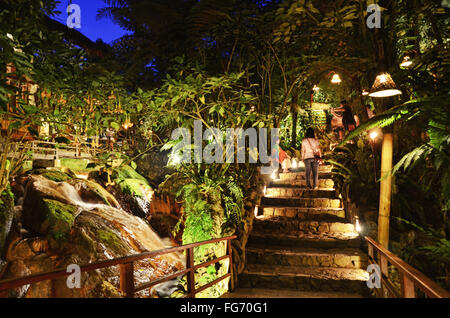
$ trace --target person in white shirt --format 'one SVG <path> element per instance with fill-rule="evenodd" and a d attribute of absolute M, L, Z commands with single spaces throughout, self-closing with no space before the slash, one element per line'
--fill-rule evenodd
<path fill-rule="evenodd" d="M 305 137 L 302 142 L 301 152 L 302 156 L 302 160 L 305 164 L 306 174 L 306 184 L 308 188 L 311 188 L 310 176 L 312 170 L 313 178 L 313 188 L 318 190 L 318 167 L 322 156 L 319 143 L 315 136 L 314 130 L 312 128 L 308 128 Z"/>

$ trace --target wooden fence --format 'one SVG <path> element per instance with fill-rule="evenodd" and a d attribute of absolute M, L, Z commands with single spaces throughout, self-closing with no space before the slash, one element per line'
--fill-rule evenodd
<path fill-rule="evenodd" d="M 377 289 L 379 297 L 390 297 L 415 298 L 418 296 L 417 291 L 419 290 L 423 292 L 426 297 L 435 298 L 450 298 L 450 293 L 422 273 L 409 265 L 397 256 L 382 246 L 373 239 L 369 237 L 365 237 L 368 244 L 368 253 L 370 263 L 378 265 L 380 269 L 380 274 L 381 288 Z M 400 280 L 400 293 L 389 278 L 389 264 L 394 266 L 398 272 Z"/>
<path fill-rule="evenodd" d="M 231 241 L 237 236 L 230 236 L 186 245 L 148 252 L 130 256 L 83 265 L 80 266 L 81 273 L 115 266 L 119 266 L 120 272 L 120 289 L 126 297 L 134 297 L 135 293 L 152 287 L 156 285 L 173 279 L 179 276 L 187 275 L 187 298 L 195 298 L 195 295 L 229 277 L 232 279 L 232 256 Z M 164 277 L 135 286 L 134 277 L 134 263 L 138 261 L 176 252 L 182 252 L 186 250 L 186 268 Z M 12 279 L 0 281 L 0 292 L 30 284 L 47 280 L 53 280 L 65 277 L 73 274 L 65 269 L 60 269 L 51 272 L 36 274 L 16 279 Z M 198 288 L 195 287 L 195 271 L 200 268 L 209 266 L 225 259 L 229 259 L 229 272 L 213 281 Z M 194 248 L 207 244 L 218 243 L 223 241 L 227 241 L 227 253 L 223 256 L 201 264 L 194 265 Z"/>

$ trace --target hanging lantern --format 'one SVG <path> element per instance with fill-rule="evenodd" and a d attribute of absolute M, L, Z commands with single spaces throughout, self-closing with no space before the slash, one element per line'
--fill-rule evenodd
<path fill-rule="evenodd" d="M 342 81 L 339 75 L 340 74 L 335 73 L 337 74 L 334 74 L 331 80 L 331 83 L 336 84 L 340 84 Z"/>
<path fill-rule="evenodd" d="M 394 96 L 402 94 L 402 92 L 396 88 L 396 85 L 391 76 L 389 73 L 382 73 L 377 76 L 373 85 L 370 93 L 369 96 L 374 97 L 387 97 Z"/>
<path fill-rule="evenodd" d="M 410 56 L 406 55 L 403 59 L 403 60 L 400 65 L 400 67 L 407 68 L 413 64 L 413 63 Z"/>

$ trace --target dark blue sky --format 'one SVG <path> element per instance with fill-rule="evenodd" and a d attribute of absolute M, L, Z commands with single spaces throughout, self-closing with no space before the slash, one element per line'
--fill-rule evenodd
<path fill-rule="evenodd" d="M 108 18 L 103 18 L 97 21 L 96 15 L 99 8 L 105 7 L 105 3 L 101 0 L 58 0 L 61 2 L 56 9 L 62 13 L 53 18 L 66 25 L 68 15 L 67 12 L 67 7 L 69 3 L 71 3 L 79 5 L 81 9 L 81 29 L 76 29 L 93 41 L 95 41 L 100 38 L 106 43 L 110 43 L 127 33 L 127 32 L 112 22 L 112 20 Z"/>

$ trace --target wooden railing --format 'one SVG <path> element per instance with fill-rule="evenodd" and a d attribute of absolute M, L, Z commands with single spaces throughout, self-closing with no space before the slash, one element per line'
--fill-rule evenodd
<path fill-rule="evenodd" d="M 369 261 L 373 264 L 378 265 L 380 269 L 381 289 L 379 289 L 381 293 L 380 297 L 385 297 L 386 293 L 390 297 L 413 298 L 417 298 L 416 288 L 424 293 L 426 297 L 435 298 L 450 298 L 450 293 L 419 271 L 412 267 L 371 238 L 366 236 L 365 238 L 368 244 L 368 249 Z M 389 264 L 393 265 L 398 270 L 400 281 L 400 291 L 395 287 L 389 279 Z"/>
<path fill-rule="evenodd" d="M 229 236 L 231 237 L 220 238 L 196 243 L 149 252 L 139 254 L 80 266 L 81 273 L 110 267 L 118 265 L 120 270 L 120 289 L 127 298 L 134 297 L 135 293 L 152 287 L 156 285 L 173 279 L 179 276 L 187 275 L 187 298 L 195 298 L 196 294 L 212 286 L 229 277 L 232 279 L 232 256 L 231 241 L 237 236 Z M 164 277 L 135 286 L 134 279 L 134 263 L 141 260 L 152 258 L 159 256 L 182 251 L 186 251 L 186 268 Z M 0 292 L 30 284 L 47 280 L 53 280 L 66 277 L 72 274 L 65 269 L 61 269 L 54 271 L 32 275 L 21 278 L 0 281 Z M 198 288 L 195 287 L 195 271 L 200 268 L 209 266 L 225 259 L 229 259 L 229 272 L 213 281 Z M 207 244 L 218 243 L 223 241 L 227 241 L 227 253 L 223 256 L 201 264 L 194 265 L 194 248 Z"/>

